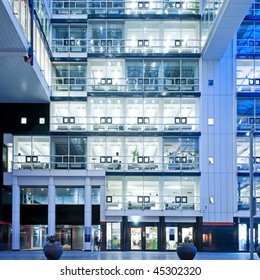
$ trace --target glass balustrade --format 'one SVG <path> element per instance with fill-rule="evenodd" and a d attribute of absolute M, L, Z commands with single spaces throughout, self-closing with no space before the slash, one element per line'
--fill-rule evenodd
<path fill-rule="evenodd" d="M 83 131 L 106 132 L 163 132 L 176 132 L 180 131 L 193 132 L 199 132 L 199 117 L 171 117 L 173 118 L 165 117 L 113 117 L 115 116 L 107 117 L 96 117 L 68 116 L 51 116 L 50 121 L 50 131 Z"/>
<path fill-rule="evenodd" d="M 87 52 L 90 54 L 124 54 L 128 55 L 149 54 L 193 54 L 200 53 L 200 40 L 196 39 L 182 40 L 183 39 L 173 40 L 164 39 L 160 40 L 146 40 L 118 39 L 89 39 L 91 40 L 83 39 L 66 39 L 62 38 L 56 39 L 56 38 L 52 40 L 52 51 L 54 56 L 59 56 L 59 54 L 63 53 L 63 56 L 71 56 L 81 54 L 79 55 L 87 57 Z"/>
<path fill-rule="evenodd" d="M 87 1 L 79 0 L 67 0 L 63 1 L 59 0 L 53 0 L 52 3 L 52 14 L 57 16 L 72 15 L 78 15 L 76 16 L 82 15 L 86 15 L 87 13 Z"/>
<path fill-rule="evenodd" d="M 141 193 L 138 195 L 126 195 L 126 196 L 114 194 L 110 195 L 106 194 L 106 210 L 122 210 L 135 211 L 139 210 L 143 211 L 148 210 L 163 210 L 167 211 L 171 210 L 182 211 L 189 210 L 187 211 L 193 210 L 200 211 L 200 197 L 198 196 L 177 195 L 175 196 L 164 195 L 164 196 L 160 195 L 156 195 L 146 196 Z"/>
<path fill-rule="evenodd" d="M 52 80 L 52 96 L 62 96 L 66 97 L 71 96 L 71 97 L 86 96 L 92 93 L 117 92 L 121 94 L 125 93 L 126 96 L 129 92 L 153 92 L 151 93 L 160 92 L 199 92 L 199 79 L 191 77 L 192 78 L 166 78 L 168 79 L 160 78 L 151 78 L 147 77 L 131 78 L 123 79 L 125 78 L 90 78 L 88 79 L 80 77 L 75 77 L 71 78 L 61 77 L 57 78 L 53 77 Z"/>
<path fill-rule="evenodd" d="M 171 158 L 151 155 L 134 157 L 132 156 L 94 156 L 74 155 L 39 155 L 35 156 L 31 155 L 14 155 L 13 164 L 13 170 L 22 169 L 80 169 L 118 171 L 116 170 L 129 171 L 199 171 L 199 157 L 193 156 L 177 156 L 174 160 Z"/>
<path fill-rule="evenodd" d="M 157 0 L 135 1 L 128 1 L 130 0 L 122 1 L 112 0 L 108 1 L 92 0 L 85 1 L 79 0 L 52 0 L 52 11 L 53 15 L 57 16 L 76 15 L 90 15 L 101 16 L 105 14 L 108 16 L 111 15 L 139 15 L 137 14 L 144 15 L 143 14 L 147 15 L 151 14 L 155 15 L 188 14 L 196 15 L 199 14 L 199 10 L 200 4 L 198 0 L 180 1 L 182 0 L 177 1 L 165 0 L 161 1 Z"/>

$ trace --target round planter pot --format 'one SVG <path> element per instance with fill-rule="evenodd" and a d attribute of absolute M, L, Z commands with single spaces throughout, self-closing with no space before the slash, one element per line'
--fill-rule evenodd
<path fill-rule="evenodd" d="M 258 247 L 257 245 L 256 252 L 257 254 L 260 259 L 260 244 Z"/>
<path fill-rule="evenodd" d="M 59 260 L 63 253 L 63 248 L 61 244 L 57 243 L 48 243 L 44 245 L 43 250 L 43 251 L 45 255 L 48 260 Z"/>
<path fill-rule="evenodd" d="M 183 244 L 177 247 L 177 253 L 178 257 L 182 260 L 193 260 L 196 255 L 197 251 L 197 247 L 192 244 Z"/>

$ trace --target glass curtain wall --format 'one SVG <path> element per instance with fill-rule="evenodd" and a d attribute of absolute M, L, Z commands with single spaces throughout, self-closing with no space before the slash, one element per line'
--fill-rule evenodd
<path fill-rule="evenodd" d="M 70 186 L 72 187 L 56 187 L 56 204 L 70 204 L 68 205 L 78 204 L 76 205 L 84 204 L 84 187 L 76 187 Z"/>
<path fill-rule="evenodd" d="M 68 137 L 56 136 L 51 138 L 51 161 L 52 169 L 85 169 L 87 160 L 87 139 L 84 137 Z"/>
<path fill-rule="evenodd" d="M 87 65 L 80 63 L 62 63 L 58 64 L 52 64 L 52 86 L 53 96 L 66 96 L 64 97 L 73 96 L 86 96 L 87 94 L 86 90 L 87 76 Z"/>
<path fill-rule="evenodd" d="M 238 210 L 249 210 L 250 208 L 250 184 L 249 177 L 244 176 L 239 176 L 238 179 L 237 188 L 238 206 Z M 255 176 L 253 184 L 254 186 L 253 194 L 254 192 L 254 197 L 256 197 L 256 210 L 257 212 L 260 211 L 260 198 L 259 200 L 260 194 L 260 178 L 256 177 Z"/>
<path fill-rule="evenodd" d="M 198 138 L 192 138 L 194 137 L 186 138 L 174 138 L 164 140 L 164 170 L 199 170 L 199 142 Z"/>
<path fill-rule="evenodd" d="M 80 53 L 86 56 L 87 46 L 87 27 L 83 25 L 79 26 L 75 24 L 76 25 L 54 25 L 52 28 L 52 52 L 55 53 Z"/>
<path fill-rule="evenodd" d="M 254 130 L 260 130 L 260 99 L 258 98 L 237 98 L 237 130 L 242 131 L 247 131 L 251 129 L 252 128 L 254 128 Z"/>
<path fill-rule="evenodd" d="M 13 169 L 44 169 L 49 168 L 50 160 L 50 138 L 46 136 L 14 136 L 14 148 Z"/>
<path fill-rule="evenodd" d="M 237 81 L 237 91 L 240 92 L 250 92 L 254 91 L 258 92 L 260 89 L 260 61 L 251 59 L 238 59 L 236 60 L 237 66 L 237 75 L 236 73 Z"/>
<path fill-rule="evenodd" d="M 50 129 L 51 131 L 60 130 L 64 131 L 65 130 L 79 131 L 83 130 L 86 131 L 87 129 L 87 103 L 85 102 L 67 101 L 60 102 L 56 102 L 52 101 L 50 105 Z"/>
<path fill-rule="evenodd" d="M 199 100 L 194 98 L 133 98 L 129 99 L 123 98 L 88 98 L 88 130 L 101 131 L 149 131 L 153 132 L 160 131 L 176 131 L 180 130 L 195 131 L 199 131 Z"/>
<path fill-rule="evenodd" d="M 238 137 L 237 140 L 237 170 L 240 172 L 247 171 L 248 173 L 249 169 L 249 137 Z M 256 172 L 260 170 L 260 139 L 257 137 L 254 138 L 253 155 L 253 163 L 254 171 Z"/>
<path fill-rule="evenodd" d="M 102 21 L 100 22 L 90 22 L 88 26 L 88 52 L 91 53 L 124 53 L 124 23 L 116 21 Z"/>
<path fill-rule="evenodd" d="M 126 138 L 122 137 L 89 137 L 88 140 L 89 144 L 89 148 L 88 153 L 90 162 L 89 167 L 91 169 L 123 170 L 153 170 L 162 169 L 161 154 L 161 140 L 156 137 L 130 137 Z"/>
<path fill-rule="evenodd" d="M 48 204 L 48 187 L 44 186 L 40 187 L 36 186 L 38 187 L 21 187 L 21 204 L 34 204 L 38 205 L 43 204 Z"/>
<path fill-rule="evenodd" d="M 240 26 L 237 33 L 237 53 L 238 55 L 249 54 L 259 54 L 260 52 L 260 25 L 258 21 L 244 21 Z M 256 12 L 259 13 L 259 10 Z"/>
<path fill-rule="evenodd" d="M 147 175 L 148 176 L 128 176 L 124 177 L 118 176 L 116 177 L 112 176 L 108 176 L 107 180 L 106 195 L 106 209 L 109 210 L 200 210 L 200 192 L 199 177 L 188 177 L 184 176 L 168 177 L 151 176 Z"/>
<path fill-rule="evenodd" d="M 118 60 L 112 59 L 88 59 L 88 91 L 93 92 L 103 92 L 107 91 L 120 92 L 124 92 L 125 74 L 125 61 L 121 59 L 116 59 Z"/>
<path fill-rule="evenodd" d="M 199 23 L 197 22 L 179 21 L 175 20 L 173 26 L 172 22 L 164 21 L 154 21 L 150 22 L 144 21 L 140 23 L 140 21 L 130 21 L 126 22 L 125 29 L 125 52 L 128 53 L 199 53 L 200 49 L 199 30 Z"/>

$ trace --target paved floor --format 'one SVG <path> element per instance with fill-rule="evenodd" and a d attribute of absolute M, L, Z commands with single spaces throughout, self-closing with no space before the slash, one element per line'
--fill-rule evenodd
<path fill-rule="evenodd" d="M 135 251 L 119 252 L 112 251 L 106 252 L 95 252 L 73 251 L 64 251 L 61 260 L 179 260 L 176 252 L 139 252 Z M 0 251 L 0 260 L 46 260 L 46 259 L 42 251 Z M 202 252 L 198 252 L 194 260 L 249 260 L 249 253 L 236 253 Z M 255 253 L 254 258 L 255 260 L 259 260 L 258 256 Z"/>

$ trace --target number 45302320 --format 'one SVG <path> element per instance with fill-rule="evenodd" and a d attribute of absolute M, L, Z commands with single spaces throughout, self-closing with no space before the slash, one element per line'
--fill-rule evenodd
<path fill-rule="evenodd" d="M 201 272 L 201 267 L 183 267 L 179 266 L 181 267 L 156 267 L 153 271 L 154 274 L 161 275 L 195 275 L 193 276 L 201 275 L 202 271 Z"/>

